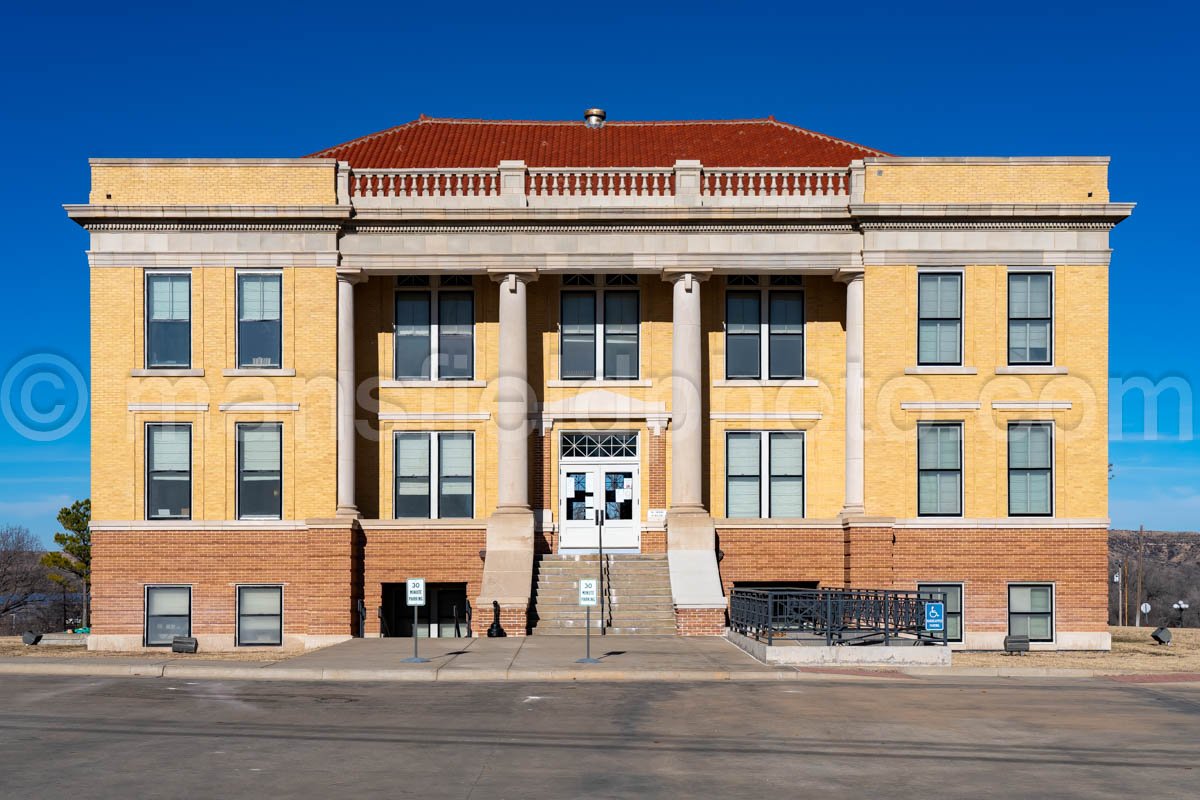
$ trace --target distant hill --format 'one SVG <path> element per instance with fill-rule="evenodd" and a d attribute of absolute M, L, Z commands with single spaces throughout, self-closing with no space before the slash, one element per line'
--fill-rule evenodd
<path fill-rule="evenodd" d="M 1143 572 L 1143 600 L 1150 603 L 1152 607 L 1148 621 L 1142 620 L 1144 624 L 1177 626 L 1179 617 L 1172 607 L 1175 602 L 1182 600 L 1191 605 L 1184 617 L 1184 625 L 1188 627 L 1200 626 L 1200 532 L 1175 532 L 1145 531 L 1141 540 Z M 1109 536 L 1109 574 L 1110 622 L 1115 624 L 1117 619 L 1117 603 L 1115 586 L 1111 582 L 1111 577 L 1127 558 L 1129 567 L 1128 580 L 1132 580 L 1129 605 L 1130 625 L 1134 619 L 1136 581 L 1139 546 L 1139 532 L 1127 530 L 1111 530 Z"/>

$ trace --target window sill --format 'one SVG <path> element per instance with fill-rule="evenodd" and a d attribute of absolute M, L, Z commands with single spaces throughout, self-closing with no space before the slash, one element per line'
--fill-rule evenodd
<path fill-rule="evenodd" d="M 976 367 L 956 366 L 949 365 L 945 366 L 927 365 L 929 366 L 918 366 L 905 368 L 904 373 L 907 375 L 977 375 L 978 371 Z"/>
<path fill-rule="evenodd" d="M 716 380 L 711 384 L 716 388 L 763 387 L 778 387 L 815 388 L 820 386 L 818 379 L 804 378 L 802 379 L 767 379 L 763 380 L 753 379 L 734 379 Z"/>
<path fill-rule="evenodd" d="M 414 530 L 429 530 L 433 529 L 454 530 L 481 530 L 486 528 L 487 524 L 486 519 L 461 518 L 443 518 L 439 519 L 419 518 L 398 518 L 394 519 L 363 519 L 358 521 L 361 526 L 368 529 L 375 528 Z"/>
<path fill-rule="evenodd" d="M 1012 365 L 1010 366 L 1003 366 L 995 368 L 995 374 L 1000 375 L 1069 375 L 1067 367 L 1048 365 Z"/>
<path fill-rule="evenodd" d="M 130 377 L 204 377 L 204 370 L 201 368 L 192 369 L 172 368 L 146 368 L 144 369 L 133 369 L 130 373 Z"/>
<path fill-rule="evenodd" d="M 481 388 L 486 386 L 486 381 L 480 380 L 448 380 L 390 379 L 380 381 L 380 388 L 394 389 L 399 388 Z"/>
<path fill-rule="evenodd" d="M 628 387 L 648 388 L 652 386 L 651 380 L 590 379 L 588 380 L 549 380 L 546 384 L 548 388 L 565 388 Z"/>
<path fill-rule="evenodd" d="M 273 368 L 236 368 L 232 369 L 226 369 L 221 372 L 224 377 L 295 377 L 296 373 L 295 369 Z"/>

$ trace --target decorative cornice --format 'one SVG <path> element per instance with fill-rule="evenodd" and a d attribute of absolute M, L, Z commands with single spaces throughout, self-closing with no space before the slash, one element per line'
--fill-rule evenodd
<path fill-rule="evenodd" d="M 419 422 L 432 421 L 445 422 L 460 421 L 464 422 L 471 421 L 487 421 L 491 416 L 490 412 L 468 412 L 464 413 L 444 412 L 380 412 L 377 416 L 380 421 L 401 422 Z"/>
<path fill-rule="evenodd" d="M 338 232 L 342 227 L 336 223 L 300 223 L 288 221 L 276 223 L 265 222 L 245 223 L 238 222 L 222 223 L 137 222 L 119 223 L 106 222 L 98 223 L 84 223 L 83 227 L 90 232 L 331 232 Z"/>
<path fill-rule="evenodd" d="M 709 419 L 715 421 L 755 421 L 772 422 L 795 421 L 820 421 L 823 417 L 823 413 L 818 411 L 802 412 L 752 412 L 710 412 Z"/>
<path fill-rule="evenodd" d="M 978 220 L 934 220 L 930 221 L 914 220 L 897 221 L 891 220 L 885 221 L 865 220 L 860 222 L 861 229 L 865 231 L 886 230 L 1029 230 L 1092 230 L 1109 231 L 1115 227 L 1119 220 L 1074 220 L 1070 221 L 1054 220 L 1008 220 L 980 219 Z"/>
<path fill-rule="evenodd" d="M 127 410 L 132 413 L 200 413 L 207 412 L 210 404 L 204 403 L 128 403 Z"/>
<path fill-rule="evenodd" d="M 901 410 L 917 412 L 954 411 L 978 411 L 981 407 L 981 403 L 968 401 L 956 402 L 921 401 L 919 402 L 902 402 L 900 406 Z"/>
<path fill-rule="evenodd" d="M 219 410 L 223 412 L 242 413 L 287 413 L 299 411 L 300 405 L 296 403 L 243 402 L 241 403 L 228 403 L 219 405 Z"/>
<path fill-rule="evenodd" d="M 87 251 L 89 267 L 167 267 L 188 268 L 211 267 L 278 267 L 337 267 L 339 263 L 338 253 L 334 251 L 324 252 L 297 252 L 289 251 L 267 252 L 109 252 Z"/>
<path fill-rule="evenodd" d="M 802 222 L 777 224 L 681 224 L 677 225 L 657 224 L 572 224 L 556 225 L 533 223 L 528 224 L 512 223 L 499 224 L 493 223 L 468 224 L 464 223 L 454 223 L 443 225 L 407 225 L 388 223 L 374 223 L 356 220 L 350 223 L 354 233 L 401 233 L 424 234 L 459 233 L 579 233 L 609 232 L 624 233 L 743 233 L 854 232 L 856 227 L 851 223 L 806 223 Z"/>

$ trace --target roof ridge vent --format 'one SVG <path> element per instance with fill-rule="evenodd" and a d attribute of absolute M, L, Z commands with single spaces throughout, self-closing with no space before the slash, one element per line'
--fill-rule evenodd
<path fill-rule="evenodd" d="M 600 108 L 590 108 L 584 111 L 585 126 L 589 128 L 598 129 L 604 126 L 606 119 L 606 112 Z"/>

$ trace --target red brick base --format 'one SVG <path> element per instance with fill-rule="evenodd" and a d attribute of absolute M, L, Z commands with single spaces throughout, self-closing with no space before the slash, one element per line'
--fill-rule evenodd
<path fill-rule="evenodd" d="M 726 623 L 725 608 L 675 608 L 676 634 L 682 636 L 719 636 L 724 634 Z"/>
<path fill-rule="evenodd" d="M 528 635 L 528 608 L 512 606 L 500 606 L 500 625 L 507 637 L 522 637 Z M 489 608 L 480 608 L 475 610 L 472 620 L 473 636 L 486 637 L 494 618 L 494 610 Z"/>

